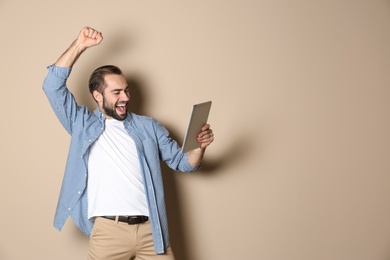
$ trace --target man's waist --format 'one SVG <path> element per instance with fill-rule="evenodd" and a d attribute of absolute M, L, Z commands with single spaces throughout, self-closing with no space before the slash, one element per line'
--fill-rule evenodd
<path fill-rule="evenodd" d="M 103 218 L 112 220 L 126 223 L 130 225 L 138 224 L 142 224 L 148 221 L 150 217 L 141 215 L 137 215 L 135 216 L 100 216 Z"/>

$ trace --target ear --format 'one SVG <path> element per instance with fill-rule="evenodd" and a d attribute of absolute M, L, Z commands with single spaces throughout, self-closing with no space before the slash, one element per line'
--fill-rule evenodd
<path fill-rule="evenodd" d="M 95 90 L 93 92 L 93 96 L 96 101 L 98 102 L 102 102 L 103 100 L 103 96 L 99 91 Z"/>

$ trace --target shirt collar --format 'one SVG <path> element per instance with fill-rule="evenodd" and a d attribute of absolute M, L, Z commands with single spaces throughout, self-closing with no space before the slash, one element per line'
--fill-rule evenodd
<path fill-rule="evenodd" d="M 94 113 L 94 114 L 102 123 L 105 122 L 105 117 L 103 113 L 101 112 L 99 108 L 96 108 L 93 113 Z"/>
<path fill-rule="evenodd" d="M 93 112 L 96 117 L 103 123 L 104 123 L 106 118 L 105 119 L 105 115 L 101 112 L 99 108 L 96 108 Z M 123 121 L 128 121 L 126 122 L 130 123 L 132 117 L 131 113 L 128 113 L 126 119 Z"/>

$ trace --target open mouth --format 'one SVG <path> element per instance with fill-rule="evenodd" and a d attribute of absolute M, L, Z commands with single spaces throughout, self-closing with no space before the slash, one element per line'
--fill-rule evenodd
<path fill-rule="evenodd" d="M 123 114 L 127 113 L 127 104 L 125 103 L 121 104 L 116 105 L 116 109 L 118 114 Z"/>

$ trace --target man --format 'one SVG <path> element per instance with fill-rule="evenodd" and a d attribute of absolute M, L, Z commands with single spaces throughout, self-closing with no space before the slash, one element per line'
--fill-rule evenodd
<path fill-rule="evenodd" d="M 160 160 L 176 171 L 191 172 L 198 169 L 206 149 L 215 139 L 208 123 L 201 129 L 198 137 L 199 147 L 183 155 L 177 143 L 169 137 L 168 131 L 157 121 L 151 118 L 127 112 L 127 106 L 130 99 L 129 87 L 120 69 L 114 66 L 104 66 L 95 70 L 90 77 L 89 89 L 98 106 L 92 113 L 84 106 L 79 106 L 65 84 L 74 64 L 82 53 L 87 49 L 100 44 L 103 39 L 101 32 L 89 27 L 84 27 L 76 39 L 54 64 L 48 67 L 48 74 L 43 84 L 43 88 L 58 119 L 72 137 L 63 181 L 53 225 L 60 231 L 69 215 L 80 230 L 90 237 L 88 259 L 175 259 L 169 244 L 168 229 L 160 165 Z"/>

